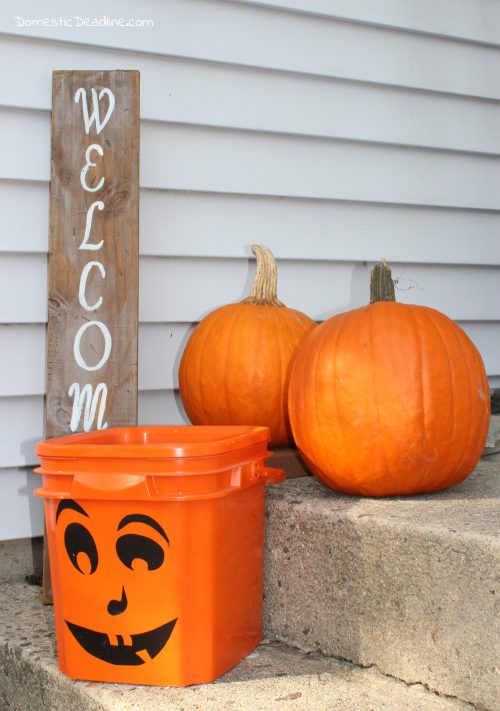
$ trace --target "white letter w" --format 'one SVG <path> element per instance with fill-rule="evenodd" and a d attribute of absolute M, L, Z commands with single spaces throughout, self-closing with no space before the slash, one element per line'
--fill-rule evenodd
<path fill-rule="evenodd" d="M 75 103 L 82 101 L 82 108 L 86 134 L 88 134 L 93 123 L 95 122 L 97 135 L 99 134 L 108 122 L 114 109 L 115 103 L 115 99 L 114 95 L 109 88 L 103 88 L 98 95 L 94 88 L 91 89 L 92 101 L 92 113 L 89 118 L 87 94 L 84 88 L 80 88 L 76 91 L 74 99 Z M 108 97 L 109 103 L 107 112 L 102 122 L 100 121 L 99 110 L 99 102 L 105 93 Z"/>

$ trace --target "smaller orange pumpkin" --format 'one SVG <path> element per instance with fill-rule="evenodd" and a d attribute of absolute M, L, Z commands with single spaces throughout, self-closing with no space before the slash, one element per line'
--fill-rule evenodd
<path fill-rule="evenodd" d="M 287 393 L 291 359 L 302 340 L 317 324 L 301 312 L 285 307 L 277 297 L 277 272 L 274 258 L 269 248 L 254 244 L 251 249 L 257 260 L 257 270 L 250 296 L 241 302 L 227 305 L 213 311 L 200 322 L 189 339 L 181 359 L 179 371 L 179 389 L 186 412 L 191 422 L 197 425 L 260 425 L 270 427 L 272 445 L 283 446 L 291 443 L 287 407 Z"/>
<path fill-rule="evenodd" d="M 307 337 L 295 357 L 289 387 L 289 414 L 294 437 L 299 450 L 315 474 L 328 486 L 349 494 L 376 496 L 411 494 L 436 491 L 458 484 L 471 473 L 483 451 L 489 423 L 489 387 L 481 357 L 469 337 L 448 317 L 433 308 L 396 303 L 390 271 L 385 263 L 372 272 L 372 297 L 370 305 L 334 316 L 321 324 Z"/>

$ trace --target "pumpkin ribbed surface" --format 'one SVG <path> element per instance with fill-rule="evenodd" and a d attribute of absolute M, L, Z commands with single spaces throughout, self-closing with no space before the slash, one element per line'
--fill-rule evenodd
<path fill-rule="evenodd" d="M 179 388 L 186 412 L 191 422 L 198 425 L 260 425 L 270 427 L 272 445 L 279 446 L 291 443 L 287 409 L 287 393 L 292 356 L 308 332 L 316 326 L 315 322 L 300 312 L 286 307 L 276 298 L 276 274 L 274 260 L 268 249 L 255 244 L 252 249 L 257 256 L 257 275 L 250 296 L 242 302 L 226 305 L 208 314 L 197 326 L 189 339 L 181 359 L 179 371 Z"/>
<path fill-rule="evenodd" d="M 379 496 L 432 492 L 460 483 L 473 470 L 484 448 L 489 423 L 489 388 L 481 357 L 469 337 L 448 317 L 428 307 L 389 302 L 380 302 L 332 317 L 309 334 L 295 358 L 289 388 L 289 415 L 296 444 L 314 473 L 326 484 L 344 493 Z"/>

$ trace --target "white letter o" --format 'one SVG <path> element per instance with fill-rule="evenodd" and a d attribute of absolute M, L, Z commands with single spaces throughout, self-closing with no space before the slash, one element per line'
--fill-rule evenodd
<path fill-rule="evenodd" d="M 74 356 L 77 363 L 80 367 L 88 371 L 96 371 L 103 367 L 109 358 L 112 346 L 112 339 L 108 328 L 101 321 L 89 321 L 81 326 L 76 335 L 74 343 Z M 81 339 L 85 331 L 92 326 L 97 326 L 101 331 L 104 338 L 105 346 L 103 355 L 100 361 L 95 366 L 88 366 L 83 359 L 80 350 L 80 345 Z"/>

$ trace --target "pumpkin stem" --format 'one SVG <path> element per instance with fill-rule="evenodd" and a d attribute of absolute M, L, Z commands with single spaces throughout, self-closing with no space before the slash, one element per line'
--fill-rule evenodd
<path fill-rule="evenodd" d="M 256 256 L 257 264 L 256 273 L 250 295 L 240 303 L 247 303 L 256 305 L 285 306 L 277 297 L 277 272 L 276 263 L 273 255 L 269 248 L 263 245 L 254 244 L 251 248 L 252 253 Z"/>
<path fill-rule="evenodd" d="M 381 301 L 396 301 L 394 286 L 394 281 L 392 277 L 391 271 L 386 261 L 382 259 L 382 262 L 374 266 L 371 272 L 370 291 L 370 303 L 373 303 Z"/>

